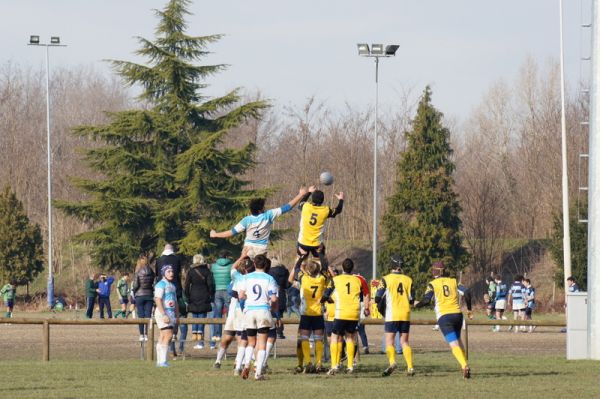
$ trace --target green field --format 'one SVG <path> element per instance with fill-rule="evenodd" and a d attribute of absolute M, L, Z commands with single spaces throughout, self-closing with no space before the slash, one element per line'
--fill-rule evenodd
<path fill-rule="evenodd" d="M 600 387 L 596 381 L 600 372 L 600 363 L 589 361 L 567 361 L 563 358 L 551 356 L 472 356 L 473 379 L 465 381 L 449 351 L 415 355 L 416 376 L 409 377 L 400 372 L 387 378 L 379 377 L 386 358 L 381 355 L 364 356 L 356 374 L 331 377 L 323 375 L 294 375 L 291 370 L 295 364 L 292 358 L 270 360 L 273 371 L 266 381 L 243 380 L 232 375 L 229 360 L 220 371 L 211 369 L 212 360 L 174 361 L 170 369 L 158 369 L 149 363 L 136 361 L 54 361 L 49 363 L 17 361 L 3 362 L 0 383 L 0 397 L 39 398 L 163 398 L 174 397 L 231 398 L 278 397 L 289 398 L 304 397 L 313 399 L 322 398 L 358 398 L 362 397 L 383 398 L 399 397 L 416 398 L 501 398 L 521 392 L 528 398 L 551 398 L 568 397 L 587 398 L 600 397 Z"/>

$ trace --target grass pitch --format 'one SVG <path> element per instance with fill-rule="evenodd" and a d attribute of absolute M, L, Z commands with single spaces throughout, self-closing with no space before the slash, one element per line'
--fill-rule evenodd
<path fill-rule="evenodd" d="M 212 360 L 202 359 L 172 361 L 170 369 L 158 369 L 148 362 L 136 361 L 53 361 L 47 364 L 37 361 L 17 361 L 3 362 L 0 383 L 0 396 L 26 398 L 185 398 L 244 398 L 267 397 L 292 398 L 301 397 L 314 399 L 321 398 L 392 397 L 423 398 L 502 398 L 520 391 L 529 398 L 549 398 L 568 397 L 587 398 L 600 397 L 600 387 L 596 381 L 600 372 L 600 363 L 591 361 L 567 361 L 557 356 L 507 356 L 489 355 L 473 356 L 470 361 L 473 372 L 472 380 L 464 380 L 458 366 L 449 351 L 437 351 L 414 355 L 417 374 L 408 378 L 401 369 L 387 379 L 380 376 L 387 363 L 384 355 L 364 355 L 355 374 L 330 377 L 323 375 L 294 375 L 295 358 L 270 359 L 271 373 L 266 381 L 243 380 L 232 375 L 232 358 L 225 362 L 220 370 L 212 369 Z M 398 363 L 404 365 L 401 355 Z"/>

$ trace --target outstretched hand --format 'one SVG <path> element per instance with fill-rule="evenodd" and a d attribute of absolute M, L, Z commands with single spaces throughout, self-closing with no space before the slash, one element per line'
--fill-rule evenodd
<path fill-rule="evenodd" d="M 217 234 L 216 229 L 215 231 L 214 229 L 210 231 L 210 238 L 216 238 L 217 236 Z"/>
<path fill-rule="evenodd" d="M 299 195 L 302 196 L 306 195 L 308 191 L 306 187 L 302 186 L 303 187 L 300 187 L 299 191 Z"/>
<path fill-rule="evenodd" d="M 344 193 L 342 192 L 338 193 L 340 194 L 335 194 L 336 198 L 339 200 L 344 200 Z"/>
<path fill-rule="evenodd" d="M 313 193 L 315 190 L 316 192 L 316 186 L 312 185 L 308 188 L 308 192 Z"/>

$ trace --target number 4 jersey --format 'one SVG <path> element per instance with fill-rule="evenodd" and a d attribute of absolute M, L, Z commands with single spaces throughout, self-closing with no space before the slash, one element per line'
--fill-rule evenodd
<path fill-rule="evenodd" d="M 246 296 L 244 308 L 244 313 L 253 310 L 270 310 L 270 299 L 272 295 L 278 296 L 278 286 L 273 277 L 268 274 L 263 272 L 256 271 L 246 275 L 242 281 L 240 281 L 238 289 L 245 292 Z"/>
<path fill-rule="evenodd" d="M 386 302 L 385 315 L 385 322 L 396 321 L 410 321 L 410 304 L 412 300 L 412 279 L 405 275 L 398 273 L 390 273 L 382 279 L 383 288 L 385 289 L 385 298 Z"/>

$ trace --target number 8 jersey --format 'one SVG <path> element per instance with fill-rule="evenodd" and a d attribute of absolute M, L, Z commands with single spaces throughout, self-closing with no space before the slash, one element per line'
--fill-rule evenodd
<path fill-rule="evenodd" d="M 450 314 L 461 313 L 459 302 L 459 294 L 464 295 L 465 290 L 463 286 L 457 284 L 456 278 L 442 277 L 438 277 L 429 283 L 425 295 L 430 297 L 433 295 L 435 298 L 435 310 L 438 320 L 442 315 Z"/>
<path fill-rule="evenodd" d="M 266 273 L 258 271 L 256 271 L 246 275 L 242 281 L 240 281 L 239 290 L 241 291 L 245 291 L 246 297 L 244 308 L 244 313 L 251 310 L 270 310 L 270 297 L 273 295 L 278 296 L 278 286 L 272 276 Z"/>

